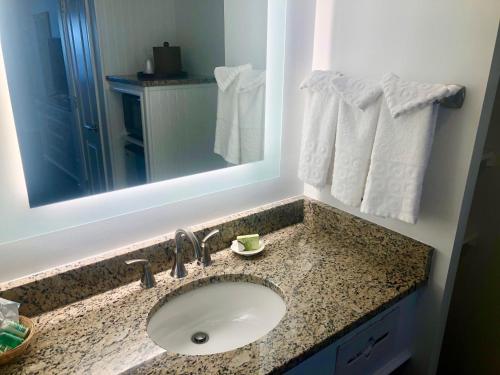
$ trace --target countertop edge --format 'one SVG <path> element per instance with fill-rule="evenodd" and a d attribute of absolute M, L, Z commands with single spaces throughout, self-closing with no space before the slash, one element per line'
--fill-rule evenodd
<path fill-rule="evenodd" d="M 425 279 L 406 291 L 374 309 L 338 332 L 326 339 L 318 343 L 308 350 L 292 359 L 287 363 L 272 370 L 268 375 L 273 374 L 281 374 L 294 368 L 337 341 L 341 339 L 371 319 L 376 317 L 379 314 L 389 309 L 407 297 L 418 291 L 427 284 L 428 279 Z"/>

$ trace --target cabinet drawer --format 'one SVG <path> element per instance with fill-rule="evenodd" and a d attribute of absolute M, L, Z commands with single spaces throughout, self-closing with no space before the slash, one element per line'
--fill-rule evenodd
<path fill-rule="evenodd" d="M 372 371 L 387 362 L 394 356 L 397 331 L 399 316 L 399 307 L 390 312 L 382 319 L 374 323 L 338 347 L 335 375 L 364 375 L 372 373 Z"/>

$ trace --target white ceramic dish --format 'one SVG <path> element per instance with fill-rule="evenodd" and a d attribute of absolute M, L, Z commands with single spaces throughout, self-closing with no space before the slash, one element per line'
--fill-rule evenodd
<path fill-rule="evenodd" d="M 239 242 L 235 240 L 232 242 L 231 249 L 236 254 L 249 257 L 250 256 L 256 255 L 260 253 L 265 249 L 265 245 L 263 240 L 261 239 L 260 238 L 259 243 L 260 247 L 256 250 L 246 251 L 243 245 Z"/>

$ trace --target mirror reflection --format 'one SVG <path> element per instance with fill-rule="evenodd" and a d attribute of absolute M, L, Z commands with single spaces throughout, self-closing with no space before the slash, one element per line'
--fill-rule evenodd
<path fill-rule="evenodd" d="M 267 27 L 267 0 L 1 0 L 0 5 L 0 29 L 3 54 L 29 198 L 32 207 L 114 190 L 260 161 L 264 156 Z"/>

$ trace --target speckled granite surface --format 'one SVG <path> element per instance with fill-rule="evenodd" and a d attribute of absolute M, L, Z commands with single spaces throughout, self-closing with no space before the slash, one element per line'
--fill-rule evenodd
<path fill-rule="evenodd" d="M 127 259 L 145 258 L 149 259 L 154 273 L 170 269 L 173 262 L 174 234 L 170 233 L 152 239 L 113 250 L 101 255 L 16 280 L 0 284 L 0 297 L 21 302 L 21 314 L 28 316 L 34 316 L 132 282 L 139 279 L 141 274 L 141 267 L 124 265 Z M 199 225 L 190 227 L 200 239 L 217 227 L 220 231 L 220 235 L 210 239 L 211 252 L 215 252 L 229 247 L 236 234 L 243 233 L 259 233 L 263 235 L 293 224 L 302 222 L 304 215 L 304 200 L 295 198 L 276 202 Z M 185 247 L 185 260 L 194 260 L 193 248 L 187 241 Z"/>
<path fill-rule="evenodd" d="M 425 282 L 432 252 L 429 247 L 321 204 L 307 200 L 303 203 L 304 221 L 265 235 L 266 251 L 254 258 L 242 258 L 225 249 L 213 255 L 214 265 L 204 270 L 193 263 L 187 266 L 189 276 L 182 280 L 172 280 L 166 271 L 157 275 L 158 287 L 143 291 L 137 281 L 41 315 L 35 318 L 39 331 L 37 340 L 31 351 L 15 364 L 0 368 L 2 374 L 62 373 L 67 374 L 114 374 L 118 373 L 141 374 L 173 373 L 178 374 L 264 374 L 286 370 L 321 349 L 410 293 Z M 278 290 L 287 303 L 287 312 L 276 328 L 258 341 L 231 352 L 206 356 L 189 356 L 170 353 L 155 345 L 147 335 L 146 329 L 149 313 L 166 296 L 182 287 L 181 292 L 202 284 L 221 280 L 244 280 L 267 284 Z"/>
<path fill-rule="evenodd" d="M 135 75 L 115 75 L 105 77 L 108 81 L 144 87 L 170 86 L 175 85 L 201 84 L 212 83 L 216 82 L 214 77 L 193 76 L 189 76 L 185 78 L 176 78 L 160 79 L 154 78 L 140 79 Z"/>

